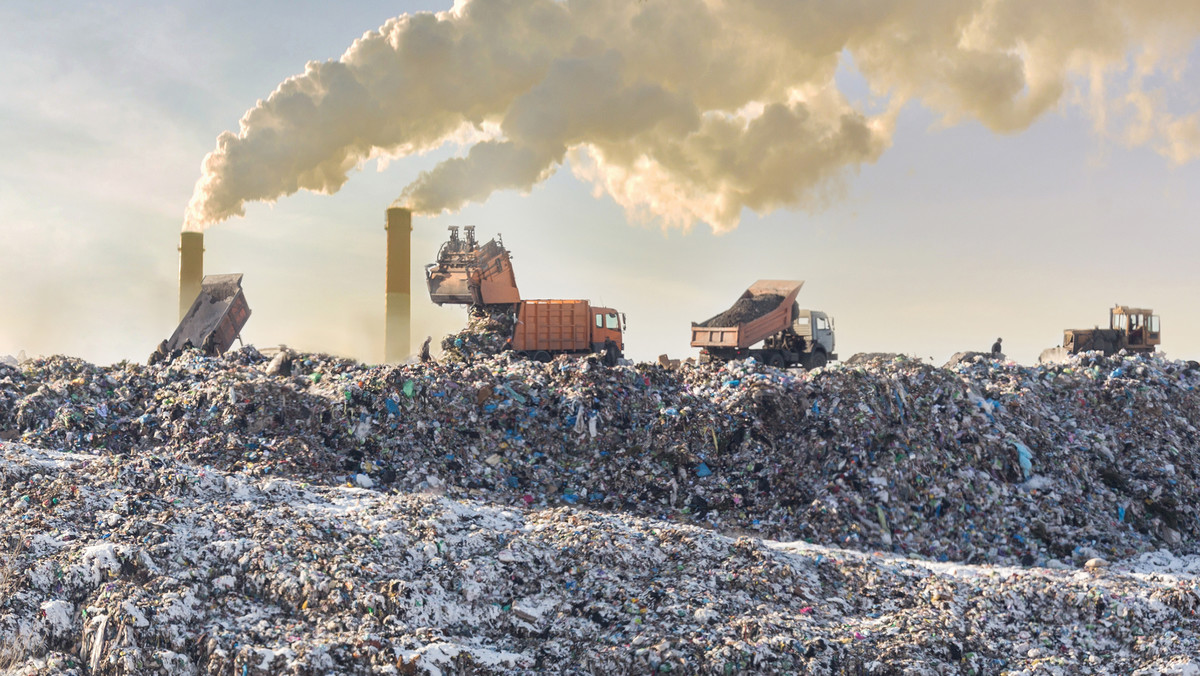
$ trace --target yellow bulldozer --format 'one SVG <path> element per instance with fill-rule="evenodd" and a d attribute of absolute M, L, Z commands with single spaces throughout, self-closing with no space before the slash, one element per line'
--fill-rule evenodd
<path fill-rule="evenodd" d="M 1062 361 L 1066 355 L 1098 350 L 1107 356 L 1123 350 L 1138 353 L 1152 353 L 1161 342 L 1159 317 L 1150 309 L 1117 305 L 1110 309 L 1110 324 L 1109 328 L 1075 329 L 1065 329 L 1062 347 L 1048 349 L 1043 352 L 1039 361 L 1043 363 Z"/>

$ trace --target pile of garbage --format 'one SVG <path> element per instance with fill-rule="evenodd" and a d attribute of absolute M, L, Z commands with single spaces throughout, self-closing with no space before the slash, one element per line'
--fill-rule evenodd
<path fill-rule="evenodd" d="M 728 310 L 695 325 L 703 327 L 721 328 L 726 327 L 733 327 L 762 316 L 779 306 L 783 301 L 785 297 L 779 294 L 761 294 L 753 296 L 742 296 Z"/>
<path fill-rule="evenodd" d="M 939 560 L 1012 565 L 1076 564 L 1098 556 L 1116 560 L 1165 547 L 1182 554 L 1197 551 L 1200 500 L 1197 429 L 1200 373 L 1185 364 L 1151 356 L 1085 357 L 1060 366 L 1031 367 L 981 358 L 946 370 L 899 356 L 809 371 L 774 369 L 750 360 L 667 370 L 651 363 L 607 368 L 593 358 L 534 363 L 508 353 L 471 360 L 370 367 L 321 355 L 294 355 L 286 374 L 251 347 L 218 359 L 191 352 L 154 367 L 125 363 L 103 368 L 65 357 L 26 361 L 18 368 L 0 366 L 0 438 L 47 449 L 127 458 L 147 453 L 217 470 L 401 492 L 439 491 L 447 496 L 513 506 L 578 506 L 700 525 L 728 533 L 811 542 Z"/>
<path fill-rule="evenodd" d="M 448 361 L 472 362 L 479 359 L 497 355 L 508 349 L 509 341 L 516 323 L 517 315 L 509 306 L 472 306 L 467 310 L 468 322 L 466 327 L 459 332 L 447 335 L 442 341 L 443 360 Z"/>
<path fill-rule="evenodd" d="M 1120 565 L 1097 561 L 1075 570 L 986 567 L 932 562 L 798 543 L 783 544 L 726 536 L 696 526 L 572 507 L 514 508 L 426 493 L 390 493 L 358 487 L 330 486 L 200 466 L 151 450 L 128 456 L 58 452 L 4 442 L 0 462 L 0 665 L 12 674 L 619 673 L 905 673 L 909 674 L 1090 673 L 1193 674 L 1199 667 L 1200 558 L 1154 552 Z"/>

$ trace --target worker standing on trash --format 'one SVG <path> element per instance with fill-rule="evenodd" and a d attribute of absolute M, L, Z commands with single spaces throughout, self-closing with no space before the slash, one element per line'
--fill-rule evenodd
<path fill-rule="evenodd" d="M 999 357 L 1002 353 L 1002 338 L 998 337 L 994 343 L 991 348 L 991 353 L 993 357 Z"/>

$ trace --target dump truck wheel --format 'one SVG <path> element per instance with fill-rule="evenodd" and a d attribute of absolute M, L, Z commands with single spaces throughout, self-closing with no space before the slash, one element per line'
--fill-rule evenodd
<path fill-rule="evenodd" d="M 765 360 L 767 365 L 777 368 L 783 368 L 785 364 L 785 360 L 781 353 L 775 351 L 767 353 Z"/>
<path fill-rule="evenodd" d="M 547 363 L 552 360 L 552 356 L 549 352 L 542 350 L 534 353 L 532 358 L 536 361 L 543 363 Z"/>
<path fill-rule="evenodd" d="M 812 369 L 824 367 L 827 363 L 827 354 L 822 350 L 817 350 L 812 353 L 809 359 L 809 368 Z"/>

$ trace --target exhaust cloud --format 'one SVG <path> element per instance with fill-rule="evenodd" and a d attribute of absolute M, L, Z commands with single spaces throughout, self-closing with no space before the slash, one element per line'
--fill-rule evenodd
<path fill-rule="evenodd" d="M 1200 112 L 1174 113 L 1150 82 L 1178 80 L 1177 69 L 1200 35 L 1200 4 L 1192 0 L 1063 0 L 1049 4 L 1041 0 L 847 0 L 459 0 L 450 11 L 399 16 L 354 42 L 339 60 L 308 63 L 303 74 L 288 79 L 243 116 L 238 133 L 224 132 L 204 161 L 183 228 L 194 231 L 243 213 L 246 202 L 274 200 L 301 190 L 335 193 L 361 164 L 375 157 L 402 157 L 455 143 L 467 146 L 465 154 L 440 163 L 403 189 L 399 201 L 421 215 L 456 209 L 500 190 L 527 191 L 566 163 L 581 178 L 618 202 L 630 216 L 685 228 L 704 222 L 717 231 L 735 228 L 744 208 L 761 214 L 789 206 L 816 209 L 836 198 L 845 176 L 877 158 L 890 146 L 896 113 L 911 100 L 937 111 L 948 124 L 974 119 L 1000 134 L 1018 132 L 1066 103 L 1086 106 L 1098 133 L 1152 148 L 1175 164 L 1200 157 Z M 858 108 L 837 88 L 836 71 L 849 58 L 877 99 L 874 112 Z"/>

